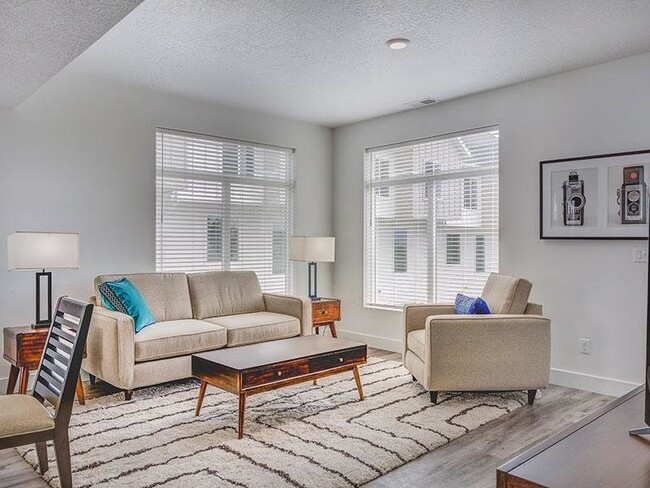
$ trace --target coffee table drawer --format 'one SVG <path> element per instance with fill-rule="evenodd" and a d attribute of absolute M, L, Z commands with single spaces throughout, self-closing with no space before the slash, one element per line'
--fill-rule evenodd
<path fill-rule="evenodd" d="M 362 349 L 355 349 L 346 351 L 338 352 L 312 358 L 309 361 L 310 372 L 318 372 L 360 362 L 365 358 L 365 351 Z"/>
<path fill-rule="evenodd" d="M 246 388 L 263 385 L 302 375 L 308 374 L 310 365 L 307 359 L 293 361 L 242 372 L 242 387 Z"/>

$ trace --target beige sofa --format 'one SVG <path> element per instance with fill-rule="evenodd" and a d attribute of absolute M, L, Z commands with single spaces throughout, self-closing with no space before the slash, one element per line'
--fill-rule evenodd
<path fill-rule="evenodd" d="M 542 316 L 542 306 L 527 302 L 532 285 L 529 281 L 520 278 L 492 273 L 489 278 L 481 295 L 488 304 L 492 315 L 455 315 L 454 305 L 407 305 L 404 309 L 404 321 L 403 362 L 414 378 L 430 392 L 432 402 L 436 403 L 439 391 L 491 391 L 528 390 L 528 401 L 532 406 L 537 389 L 546 388 L 549 382 L 550 364 L 550 320 Z"/>
<path fill-rule="evenodd" d="M 91 382 L 96 377 L 124 390 L 126 398 L 130 398 L 132 389 L 179 379 L 191 376 L 191 354 L 226 347 L 231 347 L 311 334 L 311 301 L 307 298 L 263 293 L 256 275 L 250 271 L 224 271 L 191 274 L 177 273 L 153 273 L 98 276 L 95 280 L 95 295 L 91 299 L 95 305 L 87 341 L 87 354 L 81 367 L 91 375 Z M 156 319 L 156 324 L 147 327 L 136 334 L 132 317 L 102 307 L 98 286 L 103 282 L 127 277 L 140 291 Z"/>

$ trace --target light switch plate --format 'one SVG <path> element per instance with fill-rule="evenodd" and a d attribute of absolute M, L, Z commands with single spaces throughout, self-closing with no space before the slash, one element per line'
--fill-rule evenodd
<path fill-rule="evenodd" d="M 633 261 L 636 263 L 647 263 L 648 261 L 648 249 L 642 248 L 635 248 L 633 251 Z"/>

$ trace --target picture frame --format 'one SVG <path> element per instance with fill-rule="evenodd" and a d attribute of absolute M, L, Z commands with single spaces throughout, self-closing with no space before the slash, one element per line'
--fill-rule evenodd
<path fill-rule="evenodd" d="M 647 240 L 650 217 L 650 197 L 648 181 L 650 181 L 650 149 L 642 150 L 540 161 L 540 196 L 539 239 L 630 240 Z"/>

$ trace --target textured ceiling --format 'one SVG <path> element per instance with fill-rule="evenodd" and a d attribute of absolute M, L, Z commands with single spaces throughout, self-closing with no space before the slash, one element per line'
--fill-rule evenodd
<path fill-rule="evenodd" d="M 0 0 L 0 107 L 12 108 L 18 105 L 105 33 L 143 0 Z"/>
<path fill-rule="evenodd" d="M 334 126 L 405 109 L 404 103 L 429 96 L 443 100 L 650 51 L 650 0 L 216 0 L 147 0 L 67 67 L 74 71 L 111 78 L 159 90 Z M 388 38 L 409 37 L 412 44 L 404 51 L 390 51 L 384 44 Z"/>

